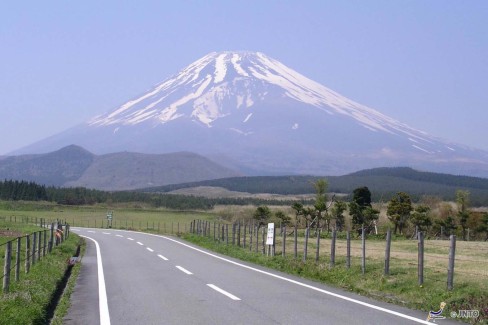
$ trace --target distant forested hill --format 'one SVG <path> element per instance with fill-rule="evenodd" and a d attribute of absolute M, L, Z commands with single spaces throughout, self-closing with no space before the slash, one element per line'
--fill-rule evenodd
<path fill-rule="evenodd" d="M 456 191 L 461 189 L 469 191 L 472 205 L 477 206 L 488 205 L 488 179 L 482 178 L 418 171 L 407 167 L 399 167 L 395 168 L 380 168 L 365 170 L 342 176 L 271 176 L 237 177 L 156 187 L 142 190 L 149 192 L 168 192 L 179 189 L 200 186 L 212 186 L 221 187 L 234 191 L 254 193 L 295 194 L 306 194 L 315 192 L 312 183 L 321 178 L 326 178 L 329 183 L 329 191 L 333 192 L 349 194 L 357 187 L 367 186 L 371 190 L 374 200 L 389 200 L 391 196 L 400 191 L 409 193 L 414 200 L 418 200 L 423 196 L 437 196 L 445 200 L 454 200 Z"/>

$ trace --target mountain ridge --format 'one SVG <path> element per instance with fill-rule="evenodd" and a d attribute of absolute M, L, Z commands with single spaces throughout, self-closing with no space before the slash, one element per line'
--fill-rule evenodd
<path fill-rule="evenodd" d="M 416 201 L 421 200 L 423 196 L 434 197 L 455 202 L 457 190 L 466 190 L 470 192 L 470 201 L 475 206 L 486 206 L 488 202 L 488 179 L 486 178 L 445 174 L 421 171 L 406 167 L 394 167 L 392 168 L 378 168 L 363 170 L 340 176 L 322 176 L 302 175 L 235 177 L 197 182 L 174 184 L 158 187 L 147 188 L 138 190 L 143 192 L 184 193 L 186 189 L 193 189 L 196 194 L 198 188 L 222 188 L 226 190 L 241 193 L 259 194 L 263 193 L 275 195 L 306 195 L 315 193 L 313 183 L 320 179 L 326 179 L 329 185 L 328 190 L 333 193 L 351 194 L 355 188 L 366 186 L 371 190 L 374 200 L 385 202 L 398 192 L 406 192 Z M 200 194 L 205 197 L 205 192 Z"/>
<path fill-rule="evenodd" d="M 231 52 L 212 52 L 197 60 L 141 95 L 130 100 L 112 110 L 94 117 L 85 123 L 24 148 L 20 152 L 46 151 L 71 143 L 76 143 L 98 154 L 117 151 L 131 151 L 149 153 L 167 153 L 181 151 L 190 151 L 207 157 L 220 156 L 226 161 L 234 161 L 233 168 L 255 174 L 321 174 L 338 175 L 367 168 L 407 166 L 431 171 L 478 176 L 488 176 L 488 152 L 442 140 L 391 118 L 373 109 L 355 102 L 312 80 L 262 53 L 245 51 Z"/>
<path fill-rule="evenodd" d="M 95 155 L 79 146 L 71 145 L 53 152 L 44 154 L 36 154 L 6 157 L 0 160 L 0 179 L 7 179 L 31 181 L 48 186 L 83 187 L 104 190 L 129 190 L 144 187 L 233 176 L 241 175 L 239 173 L 222 166 L 202 156 L 188 152 L 180 152 L 168 154 L 145 154 L 130 152 L 119 152 L 102 155 Z"/>

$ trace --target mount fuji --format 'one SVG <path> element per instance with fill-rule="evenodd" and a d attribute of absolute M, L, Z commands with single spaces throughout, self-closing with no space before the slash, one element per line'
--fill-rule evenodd
<path fill-rule="evenodd" d="M 97 116 L 82 124 L 23 148 L 14 153 L 36 153 L 52 151 L 71 144 L 76 144 L 98 154 L 121 151 L 132 151 L 146 153 L 194 152 L 205 156 L 221 164 L 249 175 L 264 174 L 307 174 L 336 175 L 373 167 L 409 166 L 417 169 L 475 176 L 488 176 L 488 152 L 448 142 L 406 125 L 375 110 L 355 102 L 308 78 L 260 52 L 212 52 L 194 62 L 175 75 L 156 85 L 141 96 L 136 97 L 113 110 Z"/>

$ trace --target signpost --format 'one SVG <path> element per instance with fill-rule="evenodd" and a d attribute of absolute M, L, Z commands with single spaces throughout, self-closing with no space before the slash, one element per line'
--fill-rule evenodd
<path fill-rule="evenodd" d="M 113 211 L 108 211 L 107 214 L 106 219 L 107 217 L 107 228 L 112 228 L 112 227 Z"/>
<path fill-rule="evenodd" d="M 268 248 L 268 256 L 270 255 L 274 256 L 275 238 L 275 230 L 274 223 L 268 223 L 267 235 L 266 244 Z"/>

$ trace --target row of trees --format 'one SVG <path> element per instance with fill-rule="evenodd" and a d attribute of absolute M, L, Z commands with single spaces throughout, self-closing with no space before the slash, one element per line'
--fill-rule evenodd
<path fill-rule="evenodd" d="M 404 192 L 399 192 L 387 203 L 386 214 L 393 227 L 394 234 L 405 235 L 405 229 L 409 227 L 419 231 L 427 232 L 436 237 L 459 233 L 465 241 L 471 225 L 472 235 L 477 234 L 484 235 L 484 240 L 488 240 L 488 213 L 479 214 L 469 209 L 469 192 L 460 190 L 456 192 L 456 209 L 448 204 L 440 207 L 435 215 L 431 206 L 422 203 L 414 205 L 409 195 Z M 327 180 L 319 180 L 313 183 L 316 191 L 315 203 L 310 206 L 305 206 L 301 203 L 294 203 L 291 207 L 295 213 L 295 225 L 319 228 L 325 228 L 328 232 L 332 226 L 339 231 L 344 230 L 346 224 L 345 213 L 349 213 L 352 230 L 361 233 L 363 226 L 367 233 L 373 233 L 378 234 L 378 220 L 381 212 L 372 206 L 370 190 L 366 187 L 356 188 L 353 192 L 351 201 L 347 203 L 333 196 L 329 201 L 327 197 Z M 266 206 L 259 206 L 254 213 L 253 218 L 261 224 L 265 224 L 273 215 L 270 209 Z M 292 225 L 292 218 L 280 210 L 274 214 L 275 219 L 285 225 Z"/>
<path fill-rule="evenodd" d="M 154 207 L 165 207 L 171 209 L 177 209 L 186 210 L 193 209 L 206 210 L 211 209 L 216 205 L 258 205 L 262 204 L 285 205 L 290 205 L 294 201 L 274 200 L 268 200 L 253 198 L 210 198 L 171 194 L 149 193 L 133 191 L 108 192 L 80 187 L 71 188 L 47 187 L 31 182 L 6 180 L 0 183 L 0 200 L 11 201 L 46 201 L 53 202 L 64 205 L 92 205 L 100 203 L 108 204 L 133 202 L 145 204 Z"/>
<path fill-rule="evenodd" d="M 328 182 L 324 179 L 319 179 L 312 183 L 316 193 L 314 201 L 309 202 L 273 201 L 256 199 L 228 198 L 211 199 L 207 198 L 179 195 L 132 192 L 108 192 L 83 188 L 64 188 L 46 187 L 32 182 L 7 180 L 0 182 L 0 200 L 49 201 L 69 205 L 88 205 L 100 203 L 141 202 L 156 207 L 165 207 L 173 209 L 211 209 L 217 204 L 226 204 L 241 205 L 248 204 L 259 205 L 254 214 L 254 218 L 263 224 L 273 215 L 267 205 L 291 205 L 297 225 L 324 228 L 328 231 L 333 227 L 340 231 L 344 230 L 346 225 L 346 212 L 348 212 L 352 230 L 360 232 L 363 225 L 368 233 L 377 233 L 380 211 L 372 206 L 370 190 L 366 187 L 359 187 L 353 190 L 352 198 L 348 203 L 333 195 L 330 201 L 327 196 Z M 427 231 L 434 236 L 448 235 L 457 233 L 466 241 L 469 232 L 478 234 L 488 241 L 488 213 L 475 212 L 470 209 L 470 192 L 459 189 L 456 193 L 456 206 L 444 204 L 437 207 L 431 202 L 424 202 L 414 205 L 410 196 L 404 192 L 399 192 L 391 198 L 387 205 L 386 214 L 394 229 L 394 234 L 405 234 L 405 230 L 410 227 L 419 231 Z M 284 224 L 291 224 L 291 217 L 279 210 L 274 216 Z"/>
<path fill-rule="evenodd" d="M 45 187 L 32 182 L 21 181 L 13 180 L 6 181 L 0 182 L 0 200 L 27 200 L 32 201 L 47 200 L 48 196 Z"/>

